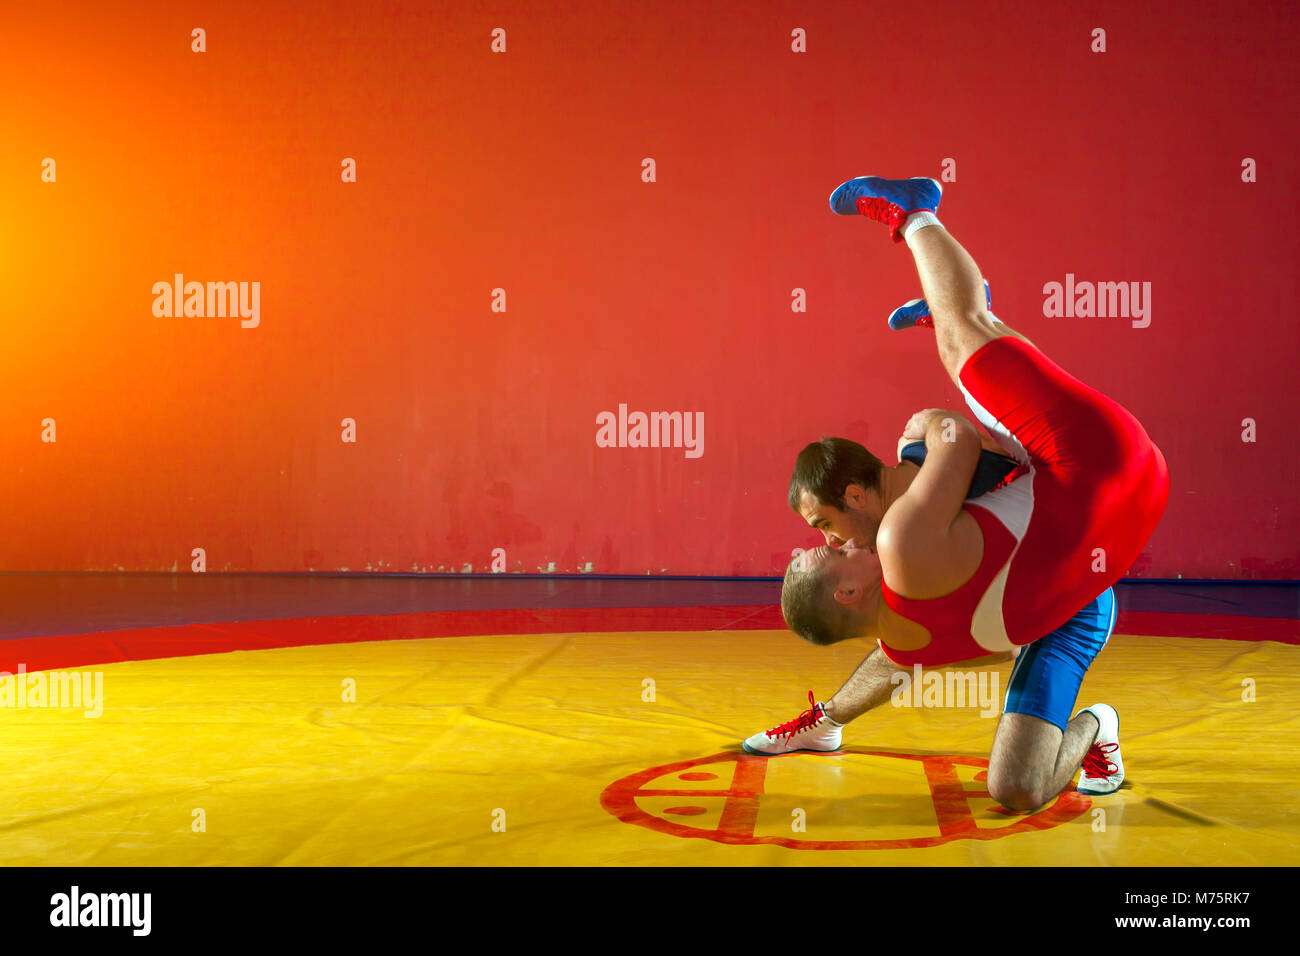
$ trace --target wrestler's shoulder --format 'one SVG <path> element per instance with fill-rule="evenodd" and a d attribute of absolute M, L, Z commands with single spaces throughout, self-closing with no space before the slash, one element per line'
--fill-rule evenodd
<path fill-rule="evenodd" d="M 891 519 L 892 509 L 883 518 L 876 535 L 876 550 L 886 585 L 897 595 L 915 599 L 931 599 L 952 593 L 973 577 L 983 556 L 983 539 L 978 524 L 965 510 L 946 532 L 937 534 L 928 530 L 926 525 L 907 522 L 905 517 Z"/>

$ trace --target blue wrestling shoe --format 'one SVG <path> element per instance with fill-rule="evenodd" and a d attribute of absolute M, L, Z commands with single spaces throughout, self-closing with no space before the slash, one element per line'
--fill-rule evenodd
<path fill-rule="evenodd" d="M 888 320 L 890 328 L 894 330 L 899 330 L 916 326 L 933 328 L 933 322 L 930 310 L 924 298 L 911 300 L 891 313 Z M 989 284 L 985 279 L 986 308 L 991 310 L 991 294 Z"/>
<path fill-rule="evenodd" d="M 893 180 L 870 176 L 864 176 L 845 182 L 834 190 L 829 199 L 831 210 L 840 215 L 861 214 L 887 225 L 895 242 L 902 242 L 902 227 L 911 213 L 921 211 L 937 212 L 943 189 L 935 179 L 921 177 L 899 180 Z"/>

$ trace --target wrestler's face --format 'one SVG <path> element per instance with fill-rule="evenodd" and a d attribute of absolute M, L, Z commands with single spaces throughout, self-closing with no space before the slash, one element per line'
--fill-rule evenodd
<path fill-rule="evenodd" d="M 851 539 L 840 546 L 820 546 L 805 553 L 804 557 L 810 566 L 821 566 L 824 573 L 828 574 L 835 587 L 835 600 L 844 605 L 859 605 L 874 591 L 879 589 L 882 574 L 880 562 L 876 554 L 867 549 L 858 547 L 856 541 Z"/>
<path fill-rule="evenodd" d="M 809 525 L 823 534 L 828 546 L 838 548 L 850 541 L 856 541 L 869 548 L 873 545 L 880 517 L 872 508 L 873 500 L 879 501 L 875 492 L 865 490 L 857 484 L 850 484 L 845 491 L 843 509 L 821 502 L 813 492 L 805 490 L 800 497 L 799 512 Z"/>

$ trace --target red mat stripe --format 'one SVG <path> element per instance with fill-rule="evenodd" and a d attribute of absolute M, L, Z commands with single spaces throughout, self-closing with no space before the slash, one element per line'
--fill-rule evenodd
<path fill-rule="evenodd" d="M 671 607 L 492 610 L 328 617 L 126 629 L 95 633 L 14 639 L 0 642 L 0 671 L 15 673 L 21 664 L 29 671 L 86 666 L 124 661 L 171 658 L 245 650 L 343 643 L 501 634 L 778 629 L 785 628 L 778 608 L 771 606 L 740 606 L 732 607 Z M 1143 612 L 1127 612 L 1120 614 L 1115 633 L 1280 642 L 1300 645 L 1300 623 L 1295 619 Z"/>

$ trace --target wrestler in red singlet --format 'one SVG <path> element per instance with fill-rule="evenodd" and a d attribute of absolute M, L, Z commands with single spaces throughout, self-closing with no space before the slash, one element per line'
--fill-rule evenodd
<path fill-rule="evenodd" d="M 1121 578 L 1137 558 L 1164 511 L 1170 486 L 1164 458 L 1135 417 L 1118 403 L 1074 378 L 1026 341 L 1009 336 L 993 340 L 970 356 L 958 373 L 970 409 L 1009 454 L 1022 463 L 1021 474 L 1002 487 L 962 506 L 980 525 L 984 541 L 983 559 L 973 577 L 953 593 L 920 601 L 899 596 L 883 585 L 882 596 L 888 608 L 931 631 L 931 642 L 916 651 L 881 647 L 896 664 L 942 665 L 1033 642 L 1068 621 L 1082 607 Z"/>

